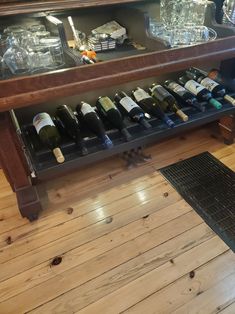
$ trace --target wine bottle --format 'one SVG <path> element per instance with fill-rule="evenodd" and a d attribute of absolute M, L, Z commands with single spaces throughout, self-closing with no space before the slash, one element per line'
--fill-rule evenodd
<path fill-rule="evenodd" d="M 198 98 L 198 100 L 208 102 L 217 109 L 221 109 L 222 108 L 222 104 L 212 97 L 212 95 L 210 91 L 200 84 L 195 81 L 196 80 L 189 79 L 186 75 L 179 78 L 179 83 L 181 84 L 188 90 Z"/>
<path fill-rule="evenodd" d="M 79 122 L 73 111 L 70 106 L 64 105 L 62 105 L 58 107 L 56 112 L 59 119 L 67 134 L 74 140 L 81 151 L 82 155 L 84 155 L 88 154 L 88 151 L 86 147 L 83 139 L 81 135 L 80 126 Z"/>
<path fill-rule="evenodd" d="M 198 69 L 192 67 L 187 70 L 186 73 L 189 78 L 194 80 L 196 81 L 205 87 L 212 93 L 213 97 L 222 97 L 227 101 L 233 105 L 235 105 L 235 99 L 228 95 L 226 93 L 225 87 L 221 84 L 220 84 L 208 77 L 202 72 Z"/>
<path fill-rule="evenodd" d="M 37 133 L 39 136 L 42 143 L 50 149 L 53 153 L 58 163 L 62 163 L 66 160 L 65 159 L 59 147 L 59 144 L 61 139 L 58 131 L 53 121 L 48 113 L 44 112 L 40 113 L 38 113 L 33 119 L 33 124 L 35 128 Z"/>
<path fill-rule="evenodd" d="M 219 70 L 215 69 L 211 69 L 207 75 L 207 76 L 213 80 L 214 80 L 219 83 L 225 85 L 226 88 L 234 92 L 235 92 L 235 78 L 226 78 L 222 77 L 222 75 Z"/>
<path fill-rule="evenodd" d="M 147 92 L 139 87 L 136 88 L 136 89 L 132 91 L 133 97 L 134 97 L 136 101 L 143 110 L 151 115 L 153 115 L 157 117 L 167 124 L 168 126 L 172 128 L 175 124 L 174 123 L 163 111 L 160 106 L 158 101 L 157 100 L 152 98 Z"/>
<path fill-rule="evenodd" d="M 96 104 L 97 110 L 109 120 L 113 126 L 119 130 L 127 141 L 130 141 L 132 138 L 131 134 L 129 133 L 124 124 L 122 116 L 120 112 L 113 102 L 109 97 L 101 97 L 101 95 L 98 99 Z"/>
<path fill-rule="evenodd" d="M 122 112 L 128 116 L 135 122 L 137 122 L 144 126 L 147 130 L 148 129 L 152 127 L 145 119 L 145 114 L 143 110 L 136 104 L 132 98 L 128 96 L 125 92 L 121 91 L 122 92 L 118 92 L 115 96 L 115 101 L 119 107 Z"/>
<path fill-rule="evenodd" d="M 102 122 L 97 114 L 94 109 L 90 104 L 84 102 L 80 102 L 82 103 L 76 107 L 77 112 L 80 113 L 83 117 L 85 123 L 89 129 L 101 139 L 105 148 L 112 148 L 113 144 L 111 140 L 106 133 Z"/>
<path fill-rule="evenodd" d="M 184 122 L 188 121 L 188 116 L 178 107 L 176 99 L 162 86 L 154 83 L 155 84 L 152 84 L 149 90 L 152 97 L 160 102 L 162 109 L 166 112 L 168 111 L 173 112 L 181 118 Z"/>
<path fill-rule="evenodd" d="M 193 107 L 200 111 L 204 112 L 205 111 L 205 107 L 199 103 L 196 97 L 182 86 L 177 83 L 176 82 L 171 80 L 167 80 L 166 82 L 165 80 L 164 86 L 174 95 L 176 99 L 183 101 L 186 105 Z"/>

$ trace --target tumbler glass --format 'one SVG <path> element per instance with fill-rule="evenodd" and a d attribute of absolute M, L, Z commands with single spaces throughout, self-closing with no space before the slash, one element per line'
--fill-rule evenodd
<path fill-rule="evenodd" d="M 20 43 L 21 47 L 22 47 L 28 50 L 32 50 L 35 46 L 39 45 L 39 38 L 35 35 L 36 34 L 28 31 L 25 31 L 22 35 L 20 39 Z"/>
<path fill-rule="evenodd" d="M 204 23 L 205 16 L 207 4 L 207 0 L 161 0 L 160 7 L 160 17 L 162 21 L 165 25 L 177 27 L 175 26 L 183 26 L 188 23 L 191 23 L 195 25 L 203 25 Z"/>
<path fill-rule="evenodd" d="M 64 64 L 64 55 L 62 45 L 59 37 L 49 37 L 40 40 L 40 44 L 45 47 L 49 48 L 54 64 L 55 67 L 60 66 Z"/>
<path fill-rule="evenodd" d="M 29 25 L 28 30 L 33 33 L 37 32 L 41 32 L 46 31 L 46 29 L 44 25 L 40 24 L 34 24 L 30 26 Z"/>
<path fill-rule="evenodd" d="M 8 45 L 9 47 L 3 56 L 4 63 L 5 63 L 10 70 L 12 74 L 22 74 L 29 73 L 30 71 L 30 64 L 29 55 L 26 49 L 23 48 L 19 46 L 17 39 L 13 37 L 9 38 L 8 39 Z"/>

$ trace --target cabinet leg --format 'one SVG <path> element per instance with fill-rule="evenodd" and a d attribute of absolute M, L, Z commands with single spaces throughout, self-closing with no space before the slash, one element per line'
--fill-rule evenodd
<path fill-rule="evenodd" d="M 37 191 L 36 187 L 32 185 L 30 174 L 25 157 L 23 151 L 22 146 L 17 135 L 11 120 L 9 113 L 0 113 L 0 162 L 5 175 L 9 182 L 14 192 L 16 192 L 17 199 L 20 212 L 23 217 L 27 217 L 31 221 L 37 219 L 38 215 L 42 208 Z"/>
<path fill-rule="evenodd" d="M 230 116 L 223 117 L 219 122 L 220 131 L 223 137 L 224 141 L 224 142 L 226 145 L 230 145 L 234 143 L 235 133 L 235 116 L 233 115 L 228 115 Z"/>
<path fill-rule="evenodd" d="M 22 188 L 16 189 L 16 193 L 19 209 L 22 216 L 27 218 L 31 221 L 36 220 L 38 217 L 39 213 L 41 210 L 41 205 L 38 194 L 37 189 L 35 186 L 29 186 L 31 185 Z"/>

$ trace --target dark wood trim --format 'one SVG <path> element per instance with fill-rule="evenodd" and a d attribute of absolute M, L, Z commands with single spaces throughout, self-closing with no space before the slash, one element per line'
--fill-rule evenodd
<path fill-rule="evenodd" d="M 235 133 L 235 115 L 228 115 L 228 116 L 221 118 L 219 122 L 220 131 L 224 139 L 225 144 L 230 145 L 234 143 Z"/>
<path fill-rule="evenodd" d="M 33 187 L 29 174 L 29 170 L 27 164 L 23 151 L 10 117 L 9 113 L 1 113 L 0 116 L 0 161 L 4 172 L 12 188 L 16 193 L 19 207 L 21 213 L 23 217 L 26 217 L 31 220 L 36 218 L 38 214 L 41 210 L 41 206 L 37 192 L 35 187 Z"/>
<path fill-rule="evenodd" d="M 221 39 L 204 44 L 191 47 L 159 51 L 136 56 L 113 60 L 92 65 L 88 65 L 39 75 L 11 79 L 0 82 L 0 111 L 5 111 L 10 109 L 33 105 L 50 100 L 73 95 L 108 86 L 117 85 L 127 82 L 181 70 L 193 65 L 199 65 L 203 63 L 234 57 L 235 53 L 234 36 L 229 38 Z"/>
<path fill-rule="evenodd" d="M 0 5 L 0 16 L 5 16 L 30 13 L 35 13 L 45 11 L 60 10 L 80 8 L 83 8 L 99 6 L 116 4 L 120 4 L 120 0 L 45 0 L 43 1 L 29 1 L 31 2 L 21 1 L 23 2 L 17 1 L 18 2 L 11 1 L 11 3 L 5 3 Z M 139 2 L 144 0 L 122 0 L 121 3 Z"/>

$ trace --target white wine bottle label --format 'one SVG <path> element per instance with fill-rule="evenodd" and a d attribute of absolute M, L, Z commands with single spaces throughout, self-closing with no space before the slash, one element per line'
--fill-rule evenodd
<path fill-rule="evenodd" d="M 127 112 L 130 112 L 132 109 L 137 107 L 138 109 L 139 107 L 129 96 L 125 96 L 127 97 L 123 97 L 120 101 L 120 104 L 125 108 Z"/>
<path fill-rule="evenodd" d="M 205 87 L 211 92 L 212 92 L 215 87 L 219 85 L 218 83 L 214 81 L 207 77 L 205 78 L 201 81 L 201 84 Z"/>
<path fill-rule="evenodd" d="M 116 109 L 116 108 L 114 104 L 110 98 L 108 97 L 103 97 L 99 99 L 99 101 L 101 105 L 104 110 L 105 111 L 107 112 L 112 109 Z"/>
<path fill-rule="evenodd" d="M 180 85 L 174 82 L 172 82 L 168 85 L 171 90 L 172 90 L 177 94 L 181 95 L 186 92 L 186 89 Z"/>
<path fill-rule="evenodd" d="M 82 103 L 81 110 L 81 111 L 83 115 L 84 116 L 89 113 L 94 112 L 95 112 L 94 108 L 90 106 L 90 105 L 86 103 Z"/>
<path fill-rule="evenodd" d="M 55 125 L 52 120 L 49 114 L 47 113 L 40 113 L 36 115 L 33 120 L 33 124 L 38 134 L 39 134 L 40 131 L 43 127 L 48 126 L 55 126 Z"/>
<path fill-rule="evenodd" d="M 155 93 L 155 95 L 157 99 L 161 102 L 163 102 L 167 96 L 168 97 L 170 95 L 168 91 L 160 85 L 157 85 L 155 86 L 151 89 L 153 93 L 154 91 Z"/>
<path fill-rule="evenodd" d="M 189 80 L 185 85 L 185 88 L 189 90 L 189 91 L 195 95 L 198 95 L 205 87 L 193 80 Z"/>
<path fill-rule="evenodd" d="M 144 99 L 151 98 L 151 97 L 147 92 L 142 89 L 138 89 L 134 91 L 133 94 L 137 102 L 139 102 L 143 100 Z"/>

